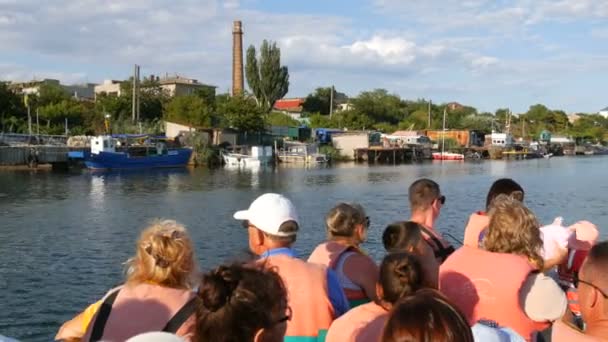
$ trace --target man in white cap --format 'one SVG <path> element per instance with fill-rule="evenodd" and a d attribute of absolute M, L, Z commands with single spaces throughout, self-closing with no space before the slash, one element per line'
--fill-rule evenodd
<path fill-rule="evenodd" d="M 287 326 L 286 341 L 291 337 L 302 337 L 315 338 L 320 334 L 324 334 L 331 324 L 333 320 L 348 310 L 348 303 L 336 275 L 330 270 L 319 265 L 311 264 L 297 258 L 291 247 L 296 240 L 296 235 L 299 229 L 298 216 L 295 208 L 290 200 L 279 194 L 268 193 L 259 197 L 250 205 L 249 209 L 236 212 L 233 217 L 244 222 L 243 226 L 248 229 L 249 241 L 249 247 L 252 252 L 260 257 L 260 261 L 276 268 L 278 273 L 284 282 L 288 292 L 288 303 L 293 315 Z"/>

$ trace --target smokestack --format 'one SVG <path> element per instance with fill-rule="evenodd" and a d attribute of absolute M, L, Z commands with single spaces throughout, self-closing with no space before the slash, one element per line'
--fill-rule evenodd
<path fill-rule="evenodd" d="M 244 87 L 243 66 L 243 57 L 242 38 L 243 34 L 241 21 L 234 21 L 233 26 L 233 51 L 232 86 L 232 95 L 238 95 L 243 94 Z"/>

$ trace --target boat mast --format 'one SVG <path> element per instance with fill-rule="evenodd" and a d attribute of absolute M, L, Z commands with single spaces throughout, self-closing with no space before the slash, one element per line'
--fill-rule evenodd
<path fill-rule="evenodd" d="M 442 157 L 444 156 L 445 152 L 445 143 L 446 125 L 446 114 L 447 108 L 444 108 L 443 117 L 443 123 L 442 142 Z"/>

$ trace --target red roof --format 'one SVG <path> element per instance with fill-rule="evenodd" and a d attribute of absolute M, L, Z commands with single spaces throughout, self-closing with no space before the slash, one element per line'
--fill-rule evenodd
<path fill-rule="evenodd" d="M 304 99 L 300 98 L 296 98 L 298 99 L 285 99 L 277 100 L 274 105 L 274 108 L 280 110 L 287 110 L 296 108 L 301 107 L 304 103 Z"/>

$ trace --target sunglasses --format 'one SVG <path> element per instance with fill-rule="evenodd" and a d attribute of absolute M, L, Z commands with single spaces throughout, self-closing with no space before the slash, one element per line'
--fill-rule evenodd
<path fill-rule="evenodd" d="M 604 298 L 604 299 L 608 299 L 608 296 L 602 289 L 590 282 L 585 281 L 580 279 L 578 276 L 578 274 L 575 274 L 573 282 L 574 286 L 578 288 L 580 283 L 587 285 L 593 288 L 599 292 Z"/>
<path fill-rule="evenodd" d="M 366 228 L 369 228 L 371 224 L 371 221 L 369 216 L 366 216 L 365 219 L 365 224 Z"/>
<path fill-rule="evenodd" d="M 438 197 L 437 200 L 443 205 L 444 205 L 446 201 L 446 197 L 442 195 L 443 196 Z"/>
<path fill-rule="evenodd" d="M 241 221 L 241 224 L 244 229 L 248 229 L 250 225 L 248 220 L 243 220 L 245 221 Z"/>

